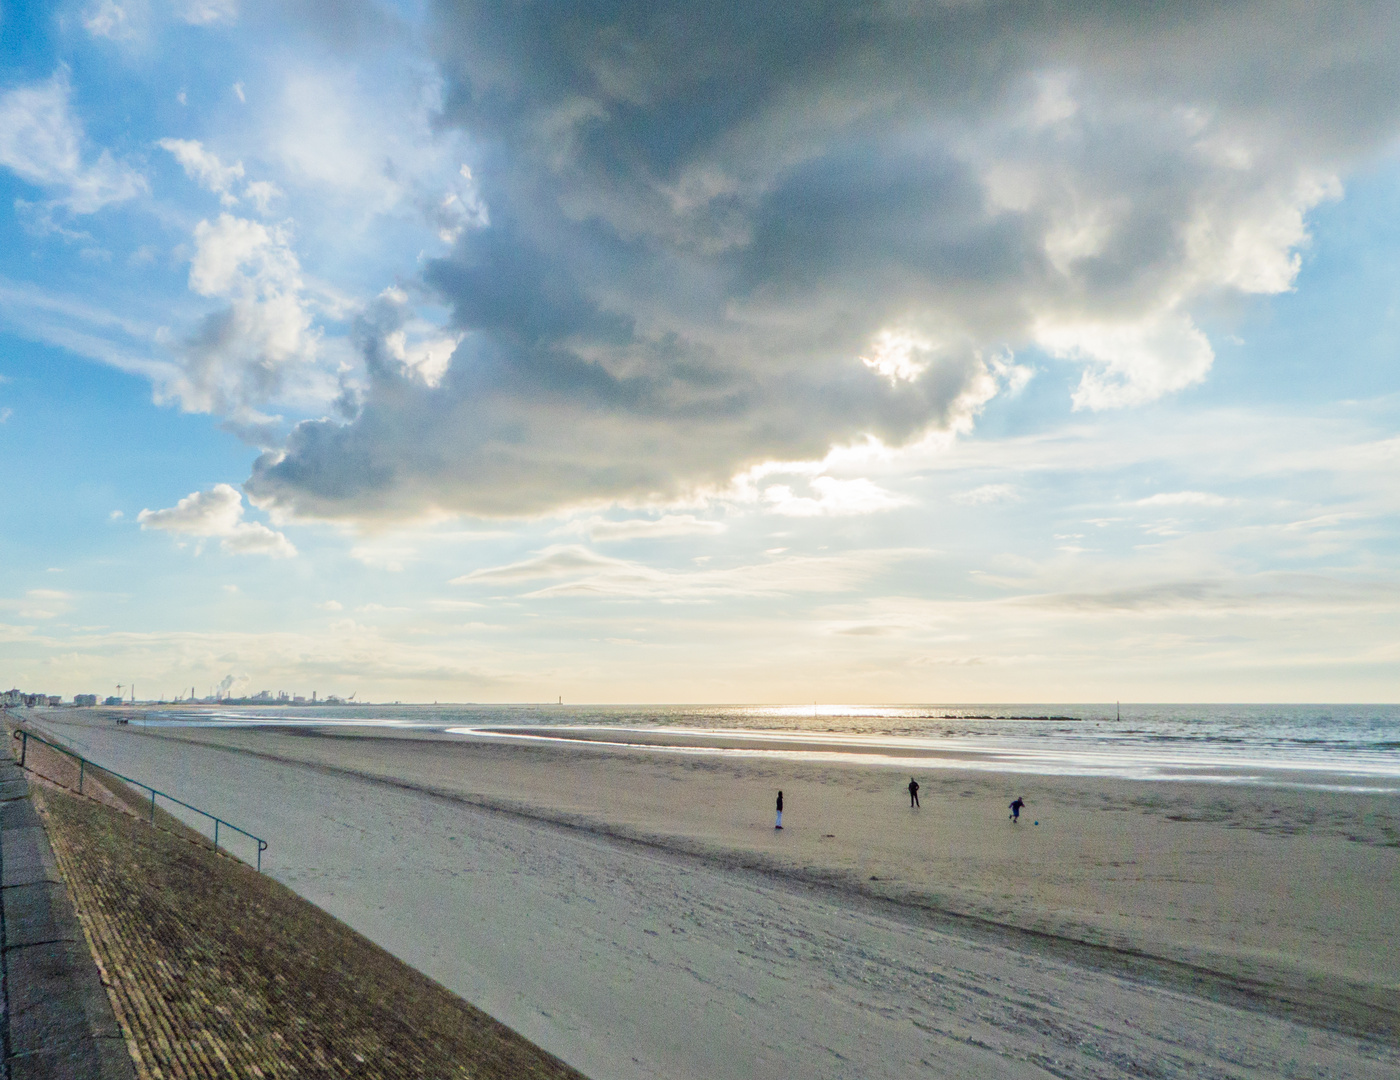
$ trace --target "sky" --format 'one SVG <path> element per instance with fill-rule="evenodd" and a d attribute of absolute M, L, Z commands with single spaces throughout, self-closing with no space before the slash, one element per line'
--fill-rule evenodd
<path fill-rule="evenodd" d="M 1400 19 L 1393 3 L 1329 2 L 743 4 L 261 0 L 0 1 L 0 684 L 56 694 L 289 693 L 404 702 L 1395 702 L 1400 695 Z"/>

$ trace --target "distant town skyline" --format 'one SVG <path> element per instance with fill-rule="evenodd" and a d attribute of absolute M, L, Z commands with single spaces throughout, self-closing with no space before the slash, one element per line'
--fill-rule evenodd
<path fill-rule="evenodd" d="M 61 695 L 219 687 L 229 696 L 294 685 L 382 701 L 761 702 L 1396 701 L 1400 678 L 1400 19 L 1393 4 L 921 5 L 843 13 L 826 7 L 423 3 L 276 4 L 259 0 L 67 0 L 0 10 L 0 683 Z"/>

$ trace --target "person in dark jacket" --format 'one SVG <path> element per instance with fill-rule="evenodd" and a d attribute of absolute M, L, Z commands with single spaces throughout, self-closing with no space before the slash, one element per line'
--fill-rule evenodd
<path fill-rule="evenodd" d="M 918 795 L 920 786 L 912 776 L 907 788 L 911 799 L 911 808 L 918 808 L 920 805 Z"/>
<path fill-rule="evenodd" d="M 1024 808 L 1025 803 L 1023 798 L 1019 797 L 1009 805 L 1011 811 L 1010 820 L 1018 824 L 1020 811 Z"/>
<path fill-rule="evenodd" d="M 781 790 L 777 793 L 776 808 L 776 820 L 775 829 L 782 830 L 783 798 L 783 794 Z"/>

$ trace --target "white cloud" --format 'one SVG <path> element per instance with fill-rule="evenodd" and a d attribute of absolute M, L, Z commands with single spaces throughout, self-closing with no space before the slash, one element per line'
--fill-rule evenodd
<path fill-rule="evenodd" d="M 241 161 L 225 166 L 216 155 L 205 149 L 202 143 L 196 140 L 166 138 L 158 141 L 157 145 L 171 153 L 183 168 L 186 174 L 207 190 L 219 195 L 224 205 L 231 206 L 237 203 L 237 198 L 232 191 L 233 185 L 244 177 L 244 169 Z"/>
<path fill-rule="evenodd" d="M 1195 491 L 1181 491 L 1169 493 L 1160 493 L 1138 500 L 1136 505 L 1145 506 L 1199 506 L 1220 507 L 1234 504 L 1237 500 L 1210 493 Z"/>
<path fill-rule="evenodd" d="M 1084 363 L 1087 367 L 1073 396 L 1074 408 L 1102 409 L 1141 404 L 1203 381 L 1213 364 L 1214 353 L 1209 341 L 1186 314 L 1168 311 L 1131 322 L 1114 323 L 1041 321 L 1034 330 L 1036 342 L 1056 357 Z"/>
<path fill-rule="evenodd" d="M 76 214 L 91 214 L 112 203 L 127 201 L 149 190 L 144 177 L 102 150 L 94 160 L 84 163 L 82 126 L 70 111 L 71 88 L 67 68 L 61 68 L 45 83 L 22 85 L 0 96 L 0 165 L 8 168 L 28 183 L 62 192 L 47 205 Z"/>
<path fill-rule="evenodd" d="M 689 514 L 679 514 L 648 518 L 615 521 L 596 516 L 571 523 L 561 531 L 586 534 L 594 542 L 616 542 L 640 539 L 660 539 L 700 535 L 715 536 L 726 531 L 725 523 L 701 519 Z"/>
<path fill-rule="evenodd" d="M 96 4 L 89 8 L 82 16 L 84 28 L 95 37 L 102 37 L 117 41 L 127 40 L 135 36 L 135 30 L 130 19 L 127 7 L 112 0 L 99 0 Z"/>
<path fill-rule="evenodd" d="M 523 594 L 527 600 L 569 597 L 655 600 L 662 602 L 702 602 L 727 597 L 750 597 L 848 591 L 891 562 L 924 553 L 903 551 L 855 552 L 829 557 L 793 556 L 773 559 L 761 564 L 729 568 L 674 571 L 657 569 L 637 562 L 603 556 L 577 545 L 554 545 L 523 561 L 477 570 L 451 580 L 450 584 L 508 587 L 555 579 L 567 579 Z"/>
<path fill-rule="evenodd" d="M 399 329 L 388 333 L 384 339 L 384 347 L 387 354 L 401 364 L 405 370 L 413 372 L 428 387 L 438 386 L 447 370 L 456 349 L 463 339 L 464 334 L 443 334 L 440 328 L 434 327 L 420 320 L 411 320 Z"/>
<path fill-rule="evenodd" d="M 291 291 L 300 287 L 299 266 L 284 234 L 260 223 L 224 213 L 215 222 L 201 221 L 195 228 L 196 252 L 192 261 L 189 279 L 190 288 L 204 297 L 224 296 L 247 289 L 270 291 Z"/>
<path fill-rule="evenodd" d="M 243 521 L 244 509 L 241 493 L 229 484 L 219 483 L 207 492 L 196 492 L 182 499 L 172 508 L 156 510 L 143 509 L 137 516 L 143 530 L 158 530 L 201 539 L 218 538 L 224 551 L 237 554 L 260 554 L 276 557 L 291 557 L 297 554 L 296 549 L 284 535 L 260 523 Z"/>
<path fill-rule="evenodd" d="M 71 609 L 72 595 L 66 592 L 46 589 L 31 589 L 26 592 L 22 598 L 12 599 L 0 598 L 0 610 L 14 611 L 24 618 L 46 620 L 55 618 Z"/>
<path fill-rule="evenodd" d="M 486 605 L 474 601 L 439 599 L 432 599 L 427 602 L 427 606 L 430 610 L 447 612 L 471 610 L 484 608 Z"/>
<path fill-rule="evenodd" d="M 175 7 L 176 14 L 183 21 L 191 25 L 208 26 L 229 25 L 237 21 L 239 10 L 238 0 L 177 0 Z"/>
<path fill-rule="evenodd" d="M 935 348 L 932 342 L 911 331 L 883 330 L 875 337 L 870 348 L 870 355 L 859 358 L 865 365 L 889 380 L 892 386 L 901 381 L 913 382 L 929 368 Z"/>
<path fill-rule="evenodd" d="M 181 345 L 183 375 L 173 389 L 188 410 L 219 412 L 255 423 L 267 421 L 256 411 L 258 406 L 288 391 L 289 381 L 313 379 L 322 344 L 303 290 L 301 269 L 285 229 L 224 213 L 216 221 L 200 221 L 194 232 L 196 245 L 189 276 L 190 289 L 201 296 L 228 300 L 227 306 L 206 317 L 196 333 Z"/>
<path fill-rule="evenodd" d="M 283 193 L 276 185 L 268 181 L 255 181 L 247 184 L 244 189 L 244 196 L 252 201 L 260 213 L 266 214 L 273 199 L 281 197 Z"/>
<path fill-rule="evenodd" d="M 498 567 L 480 569 L 450 580 L 450 585 L 483 584 L 509 584 L 600 570 L 610 571 L 638 566 L 632 563 L 597 554 L 579 545 L 555 545 L 528 559 Z"/>
<path fill-rule="evenodd" d="M 330 612 L 338 612 L 343 610 L 343 606 L 339 601 L 329 600 L 316 605 L 319 609 Z"/>
<path fill-rule="evenodd" d="M 418 553 L 416 549 L 408 546 L 398 545 L 365 543 L 357 545 L 351 548 L 349 553 L 351 557 L 367 566 L 395 573 L 403 572 L 405 563 L 416 558 Z"/>
<path fill-rule="evenodd" d="M 0 424 L 7 422 L 13 415 L 13 410 L 9 407 L 2 407 L 0 410 Z"/>
<path fill-rule="evenodd" d="M 773 512 L 791 517 L 850 516 L 881 512 L 895 509 L 909 504 L 909 499 L 884 490 L 867 478 L 843 480 L 828 476 L 819 476 L 807 481 L 815 496 L 798 496 L 789 485 L 773 484 L 763 488 L 763 500 Z"/>
<path fill-rule="evenodd" d="M 954 501 L 966 505 L 981 505 L 999 502 L 1019 501 L 1020 495 L 1018 489 L 1013 485 L 1005 483 L 991 483 L 957 494 L 952 497 Z"/>
<path fill-rule="evenodd" d="M 179 369 L 174 364 L 151 356 L 151 344 L 160 332 L 157 326 L 99 307 L 85 300 L 66 295 L 52 293 L 29 284 L 18 284 L 0 278 L 0 310 L 7 322 L 32 339 L 44 341 L 127 372 L 150 379 L 156 386 L 158 395 L 180 377 Z"/>

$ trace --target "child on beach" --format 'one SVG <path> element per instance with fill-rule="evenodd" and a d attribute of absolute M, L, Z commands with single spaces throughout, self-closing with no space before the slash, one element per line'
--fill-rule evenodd
<path fill-rule="evenodd" d="M 1019 797 L 1009 805 L 1011 812 L 1010 819 L 1015 823 L 1019 823 L 1019 814 L 1021 810 L 1025 805 L 1024 799 Z"/>
<path fill-rule="evenodd" d="M 919 808 L 919 804 L 918 793 L 920 786 L 912 776 L 908 786 L 911 803 L 911 808 Z"/>
<path fill-rule="evenodd" d="M 776 820 L 775 829 L 782 830 L 783 796 L 781 789 L 777 794 L 776 807 Z"/>

